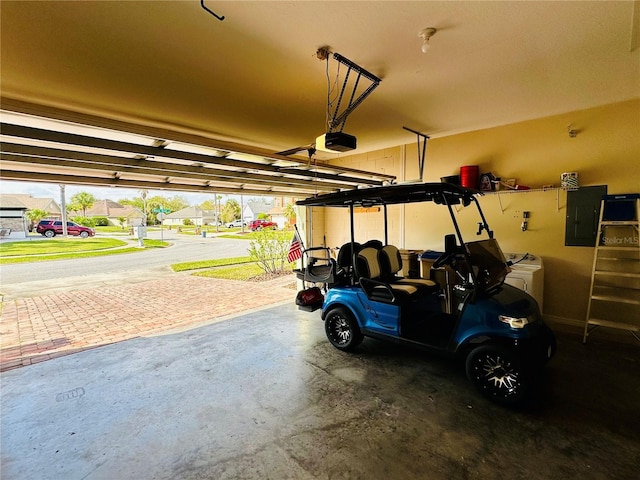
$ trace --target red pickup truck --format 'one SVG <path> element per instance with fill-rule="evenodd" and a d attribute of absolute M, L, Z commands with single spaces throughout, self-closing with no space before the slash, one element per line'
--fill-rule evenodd
<path fill-rule="evenodd" d="M 263 220 L 257 219 L 259 220 L 253 220 L 249 222 L 248 226 L 249 230 L 253 231 L 265 229 L 277 229 L 278 227 L 277 223 L 271 221 Z"/>

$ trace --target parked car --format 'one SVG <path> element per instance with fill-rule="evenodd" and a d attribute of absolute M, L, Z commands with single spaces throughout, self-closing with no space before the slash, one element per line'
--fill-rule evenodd
<path fill-rule="evenodd" d="M 51 238 L 58 234 L 63 234 L 63 223 L 59 220 L 41 220 L 36 227 L 36 232 L 41 234 L 46 237 Z M 74 222 L 68 221 L 67 224 L 67 231 L 68 235 L 79 236 L 82 238 L 86 238 L 95 235 L 95 231 L 91 228 L 80 225 Z"/>
<path fill-rule="evenodd" d="M 253 220 L 249 222 L 248 226 L 249 230 L 253 231 L 265 229 L 274 229 L 274 230 L 278 228 L 277 223 L 271 221 L 258 219 L 259 220 Z"/>
<path fill-rule="evenodd" d="M 244 225 L 245 227 L 247 223 L 239 219 L 236 220 L 232 220 L 234 221 L 228 223 L 227 226 L 229 228 L 238 228 Z"/>

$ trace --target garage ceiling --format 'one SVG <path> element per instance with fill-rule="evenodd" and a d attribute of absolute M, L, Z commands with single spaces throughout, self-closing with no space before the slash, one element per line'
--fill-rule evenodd
<path fill-rule="evenodd" d="M 205 7 L 226 18 L 220 22 L 196 1 L 17 2 L 1 1 L 2 178 L 207 191 L 242 190 L 251 194 L 306 193 L 382 183 L 391 178 L 325 165 L 341 154 L 283 157 L 273 152 L 309 144 L 326 130 L 327 84 L 335 80 L 336 64 L 317 59 L 316 50 L 324 44 L 382 79 L 380 85 L 348 118 L 343 130 L 358 137 L 358 153 L 416 141 L 403 126 L 437 137 L 527 120 L 640 97 L 639 2 L 396 2 L 226 2 L 204 1 Z M 427 54 L 422 53 L 419 32 L 426 27 L 438 28 Z M 91 125 L 100 129 L 71 129 L 70 123 Z M 33 115 L 58 120 L 54 123 L 37 121 Z"/>

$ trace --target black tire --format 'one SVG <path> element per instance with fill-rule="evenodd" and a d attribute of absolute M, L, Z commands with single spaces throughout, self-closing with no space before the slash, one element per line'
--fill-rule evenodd
<path fill-rule="evenodd" d="M 521 360 L 512 350 L 501 346 L 493 345 L 484 345 L 476 348 L 469 353 L 466 360 L 466 372 L 469 379 L 482 394 L 491 400 L 503 405 L 515 405 L 522 402 L 527 396 L 531 381 L 530 374 Z"/>
<path fill-rule="evenodd" d="M 548 362 L 552 358 L 554 357 L 557 350 L 557 345 L 555 336 L 551 329 L 547 325 L 543 325 L 543 327 L 545 334 L 549 340 L 549 345 L 548 349 L 547 356 L 544 363 Z"/>
<path fill-rule="evenodd" d="M 355 319 L 351 313 L 346 308 L 337 307 L 328 312 L 325 318 L 325 332 L 331 344 L 340 350 L 345 351 L 351 351 L 357 347 L 363 340 L 363 336 Z"/>
<path fill-rule="evenodd" d="M 46 237 L 49 238 L 53 238 L 55 235 L 55 231 L 51 230 L 47 230 L 42 234 Z"/>
<path fill-rule="evenodd" d="M 88 232 L 84 231 L 80 233 L 80 237 L 84 239 L 87 238 L 88 238 L 89 235 Z"/>

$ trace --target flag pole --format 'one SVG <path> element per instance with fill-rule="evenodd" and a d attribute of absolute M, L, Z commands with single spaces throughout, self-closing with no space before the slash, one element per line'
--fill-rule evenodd
<path fill-rule="evenodd" d="M 294 224 L 294 228 L 295 230 L 301 245 L 302 249 L 304 250 L 306 249 L 304 245 L 304 243 L 301 236 L 299 231 L 297 227 L 297 224 Z"/>

